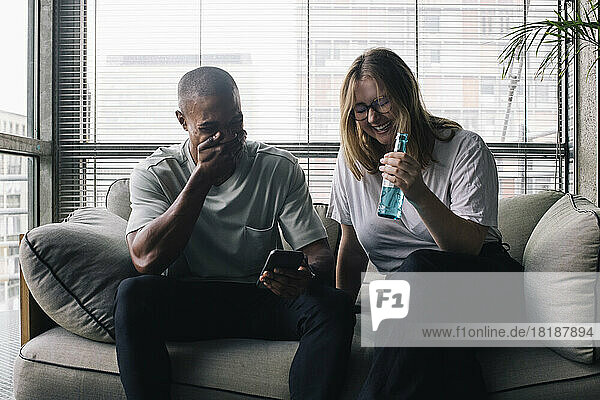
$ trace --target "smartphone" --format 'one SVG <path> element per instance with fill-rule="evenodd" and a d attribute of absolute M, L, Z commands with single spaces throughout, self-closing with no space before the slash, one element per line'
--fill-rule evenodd
<path fill-rule="evenodd" d="M 304 259 L 304 253 L 300 251 L 291 251 L 276 249 L 270 252 L 257 281 L 256 285 L 259 287 L 266 288 L 265 287 L 260 280 L 260 276 L 266 271 L 273 271 L 274 268 L 291 269 L 297 270 L 301 265 Z"/>

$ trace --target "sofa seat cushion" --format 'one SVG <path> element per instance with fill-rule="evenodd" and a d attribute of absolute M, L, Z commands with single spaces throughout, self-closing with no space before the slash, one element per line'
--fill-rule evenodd
<path fill-rule="evenodd" d="M 174 385 L 188 385 L 254 396 L 281 399 L 289 399 L 288 381 L 289 369 L 298 345 L 297 341 L 274 341 L 247 339 L 220 339 L 185 343 L 171 343 L 167 345 L 171 360 Z M 91 372 L 118 375 L 115 345 L 92 341 L 75 335 L 60 327 L 56 327 L 32 339 L 22 347 L 20 355 L 21 360 L 47 365 L 60 366 L 76 371 L 83 377 Z M 348 386 L 346 390 L 348 400 L 356 395 L 361 382 L 365 379 L 370 363 L 370 349 L 361 348 L 359 338 L 355 335 Z M 15 376 L 17 391 L 20 378 Z M 38 379 L 50 379 L 47 375 Z"/>
<path fill-rule="evenodd" d="M 587 378 L 590 382 L 595 382 L 594 386 L 600 387 L 600 363 L 588 365 L 568 360 L 558 355 L 549 349 L 541 347 L 534 347 L 530 348 L 523 347 L 519 348 L 482 348 L 477 351 L 477 357 L 480 362 L 488 392 L 495 393 L 521 389 L 527 387 L 547 385 L 554 383 Z M 585 389 L 580 387 L 570 395 L 562 394 L 556 398 L 580 398 Z"/>
<path fill-rule="evenodd" d="M 289 399 L 287 385 L 288 369 L 298 342 L 277 342 L 242 339 L 223 339 L 168 346 L 173 363 L 174 392 L 186 387 L 213 391 L 209 398 L 219 399 L 228 394 L 266 397 L 278 399 Z M 120 385 L 114 345 L 91 341 L 73 334 L 60 327 L 56 327 L 29 341 L 22 349 L 15 368 L 15 394 L 24 393 L 28 396 L 16 398 L 107 399 L 125 399 L 124 394 Z M 543 393 L 546 387 L 557 395 L 534 398 L 579 398 L 588 391 L 579 385 L 571 386 L 570 382 L 587 382 L 591 387 L 600 388 L 600 364 L 587 365 L 567 360 L 546 348 L 484 348 L 477 351 L 488 391 L 494 399 L 517 398 L 529 398 L 536 393 Z M 371 349 L 360 347 L 360 338 L 355 335 L 348 379 L 343 399 L 354 399 L 370 365 Z M 47 382 L 53 382 L 55 394 L 64 386 L 71 389 L 59 393 L 61 397 L 54 397 L 48 390 Z M 277 351 L 279 356 L 267 356 Z M 528 396 L 522 397 L 523 391 L 527 391 Z M 356 331 L 361 331 L 357 324 Z"/>

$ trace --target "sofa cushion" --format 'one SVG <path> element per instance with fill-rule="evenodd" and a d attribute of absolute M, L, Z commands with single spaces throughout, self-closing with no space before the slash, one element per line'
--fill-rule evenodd
<path fill-rule="evenodd" d="M 315 203 L 314 206 L 315 210 L 319 216 L 324 225 L 327 234 L 328 240 L 329 245 L 334 255 L 337 255 L 337 251 L 341 237 L 341 230 L 340 226 L 338 222 L 326 216 L 327 214 L 328 204 Z"/>
<path fill-rule="evenodd" d="M 128 220 L 131 213 L 130 197 L 129 178 L 123 178 L 115 181 L 109 186 L 106 197 L 106 207 L 108 210 L 126 220 Z"/>
<path fill-rule="evenodd" d="M 243 339 L 219 339 L 185 343 L 171 343 L 167 345 L 171 361 L 173 381 L 174 386 L 186 386 L 211 389 L 263 398 L 289 399 L 288 381 L 289 369 L 298 345 L 297 341 L 278 341 Z M 61 327 L 56 327 L 30 340 L 21 350 L 17 365 L 21 365 L 25 362 L 68 368 L 80 382 L 89 382 L 88 378 L 93 372 L 117 376 L 118 370 L 114 345 L 90 341 L 72 334 Z M 345 399 L 354 399 L 367 374 L 370 363 L 370 349 L 361 348 L 359 338 L 355 335 L 352 347 L 353 351 L 350 363 L 350 372 L 345 390 Z M 39 376 L 34 377 L 37 382 L 57 381 L 65 375 L 64 371 L 47 368 L 37 368 Z M 34 381 L 25 368 L 15 369 L 15 394 L 29 389 L 20 386 Z M 105 391 L 105 387 L 79 387 L 77 392 L 61 399 L 89 398 L 81 394 Z M 124 398 L 119 382 L 119 387 L 113 387 L 116 398 Z M 114 381 L 107 381 L 106 384 L 115 385 Z"/>
<path fill-rule="evenodd" d="M 190 343 L 168 345 L 173 367 L 173 398 L 229 398 L 242 399 L 256 396 L 280 399 L 288 399 L 287 381 L 289 364 L 297 347 L 297 342 L 279 342 L 256 340 L 223 339 Z M 55 399 L 126 399 L 119 380 L 114 345 L 90 341 L 72 334 L 59 326 L 34 338 L 23 347 L 15 365 L 14 377 L 16 398 Z M 570 361 L 545 348 L 491 348 L 477 351 L 487 389 L 493 399 L 568 399 L 572 398 L 585 399 L 597 398 L 600 385 L 600 364 L 587 365 Z M 360 338 L 355 334 L 349 374 L 342 399 L 355 399 L 370 365 L 371 349 L 360 347 Z M 195 396 L 177 395 L 178 391 L 185 387 L 199 391 Z M 358 325 L 355 332 L 361 332 Z M 573 381 L 580 384 L 570 385 Z M 189 363 L 195 366 L 189 369 Z"/>
<path fill-rule="evenodd" d="M 541 347 L 521 348 L 483 348 L 477 350 L 477 357 L 481 365 L 483 375 L 487 390 L 491 394 L 490 399 L 591 399 L 597 398 L 600 388 L 600 364 L 588 365 L 567 360 L 549 349 Z M 574 386 L 569 383 L 576 382 Z"/>
<path fill-rule="evenodd" d="M 499 199 L 498 222 L 498 226 L 503 238 L 503 242 L 508 243 L 510 247 L 509 253 L 513 258 L 522 264 L 523 252 L 528 240 L 535 227 L 540 219 L 548 209 L 553 204 L 565 194 L 558 191 L 544 191 L 539 193 L 522 195 L 506 198 Z"/>
<path fill-rule="evenodd" d="M 44 311 L 58 324 L 74 333 L 90 339 L 106 342 L 113 342 L 114 334 L 113 308 L 114 298 L 118 285 L 125 278 L 137 275 L 129 254 L 125 239 L 126 221 L 103 208 L 84 208 L 74 212 L 64 222 L 45 225 L 33 229 L 26 234 L 20 248 L 20 263 L 25 280 L 34 298 Z"/>
<path fill-rule="evenodd" d="M 596 289 L 598 283 L 597 274 L 599 263 L 600 240 L 599 209 L 583 197 L 566 194 L 547 210 L 533 231 L 524 251 L 523 263 L 526 274 L 524 282 L 527 314 L 535 322 L 583 322 L 591 323 L 598 322 Z M 554 349 L 560 354 L 575 361 L 590 363 L 597 359 L 591 338 L 587 341 L 582 341 L 583 347 L 567 347 Z M 539 274 L 535 272 L 552 272 L 549 274 Z"/>

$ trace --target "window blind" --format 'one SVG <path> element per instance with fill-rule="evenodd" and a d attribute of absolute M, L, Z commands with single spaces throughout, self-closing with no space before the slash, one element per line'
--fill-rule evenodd
<path fill-rule="evenodd" d="M 90 77 L 88 66 L 88 14 L 87 1 L 58 1 L 57 26 L 57 85 L 56 108 L 58 152 L 58 214 L 61 219 L 73 210 L 95 202 L 95 183 L 90 189 L 89 182 L 94 182 L 94 172 L 84 160 L 71 150 L 74 146 L 93 143 L 92 98 L 91 88 L 88 82 Z"/>
<path fill-rule="evenodd" d="M 506 42 L 500 39 L 511 27 L 533 19 L 552 18 L 558 0 L 436 1 L 262 1 L 174 0 L 167 4 L 137 0 L 61 0 L 58 15 L 59 47 L 58 51 L 59 213 L 63 217 L 77 207 L 103 205 L 108 185 L 117 178 L 128 176 L 135 163 L 151 153 L 157 146 L 181 142 L 186 136 L 173 115 L 177 107 L 176 86 L 182 74 L 200 65 L 214 65 L 228 70 L 239 85 L 248 138 L 278 145 L 296 154 L 305 170 L 314 202 L 328 202 L 332 172 L 339 147 L 339 89 L 350 63 L 368 47 L 385 46 L 397 52 L 417 75 L 427 108 L 434 114 L 452 119 L 483 136 L 497 159 L 502 196 L 563 187 L 565 170 L 561 103 L 562 83 L 555 77 L 533 80 L 539 60 L 532 52 L 522 64 L 516 64 L 507 79 L 502 80 L 497 58 Z"/>

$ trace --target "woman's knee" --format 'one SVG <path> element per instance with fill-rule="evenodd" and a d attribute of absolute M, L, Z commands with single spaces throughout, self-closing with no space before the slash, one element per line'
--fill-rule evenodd
<path fill-rule="evenodd" d="M 356 320 L 354 312 L 354 306 L 351 298 L 348 294 L 341 290 L 328 287 L 323 287 L 322 290 L 323 295 L 318 297 L 318 306 L 315 310 L 317 316 L 344 329 L 353 331 Z"/>
<path fill-rule="evenodd" d="M 427 249 L 421 249 L 413 252 L 408 255 L 401 265 L 399 269 L 400 272 L 434 272 L 438 270 L 436 265 L 435 258 L 439 255 L 439 251 Z"/>

